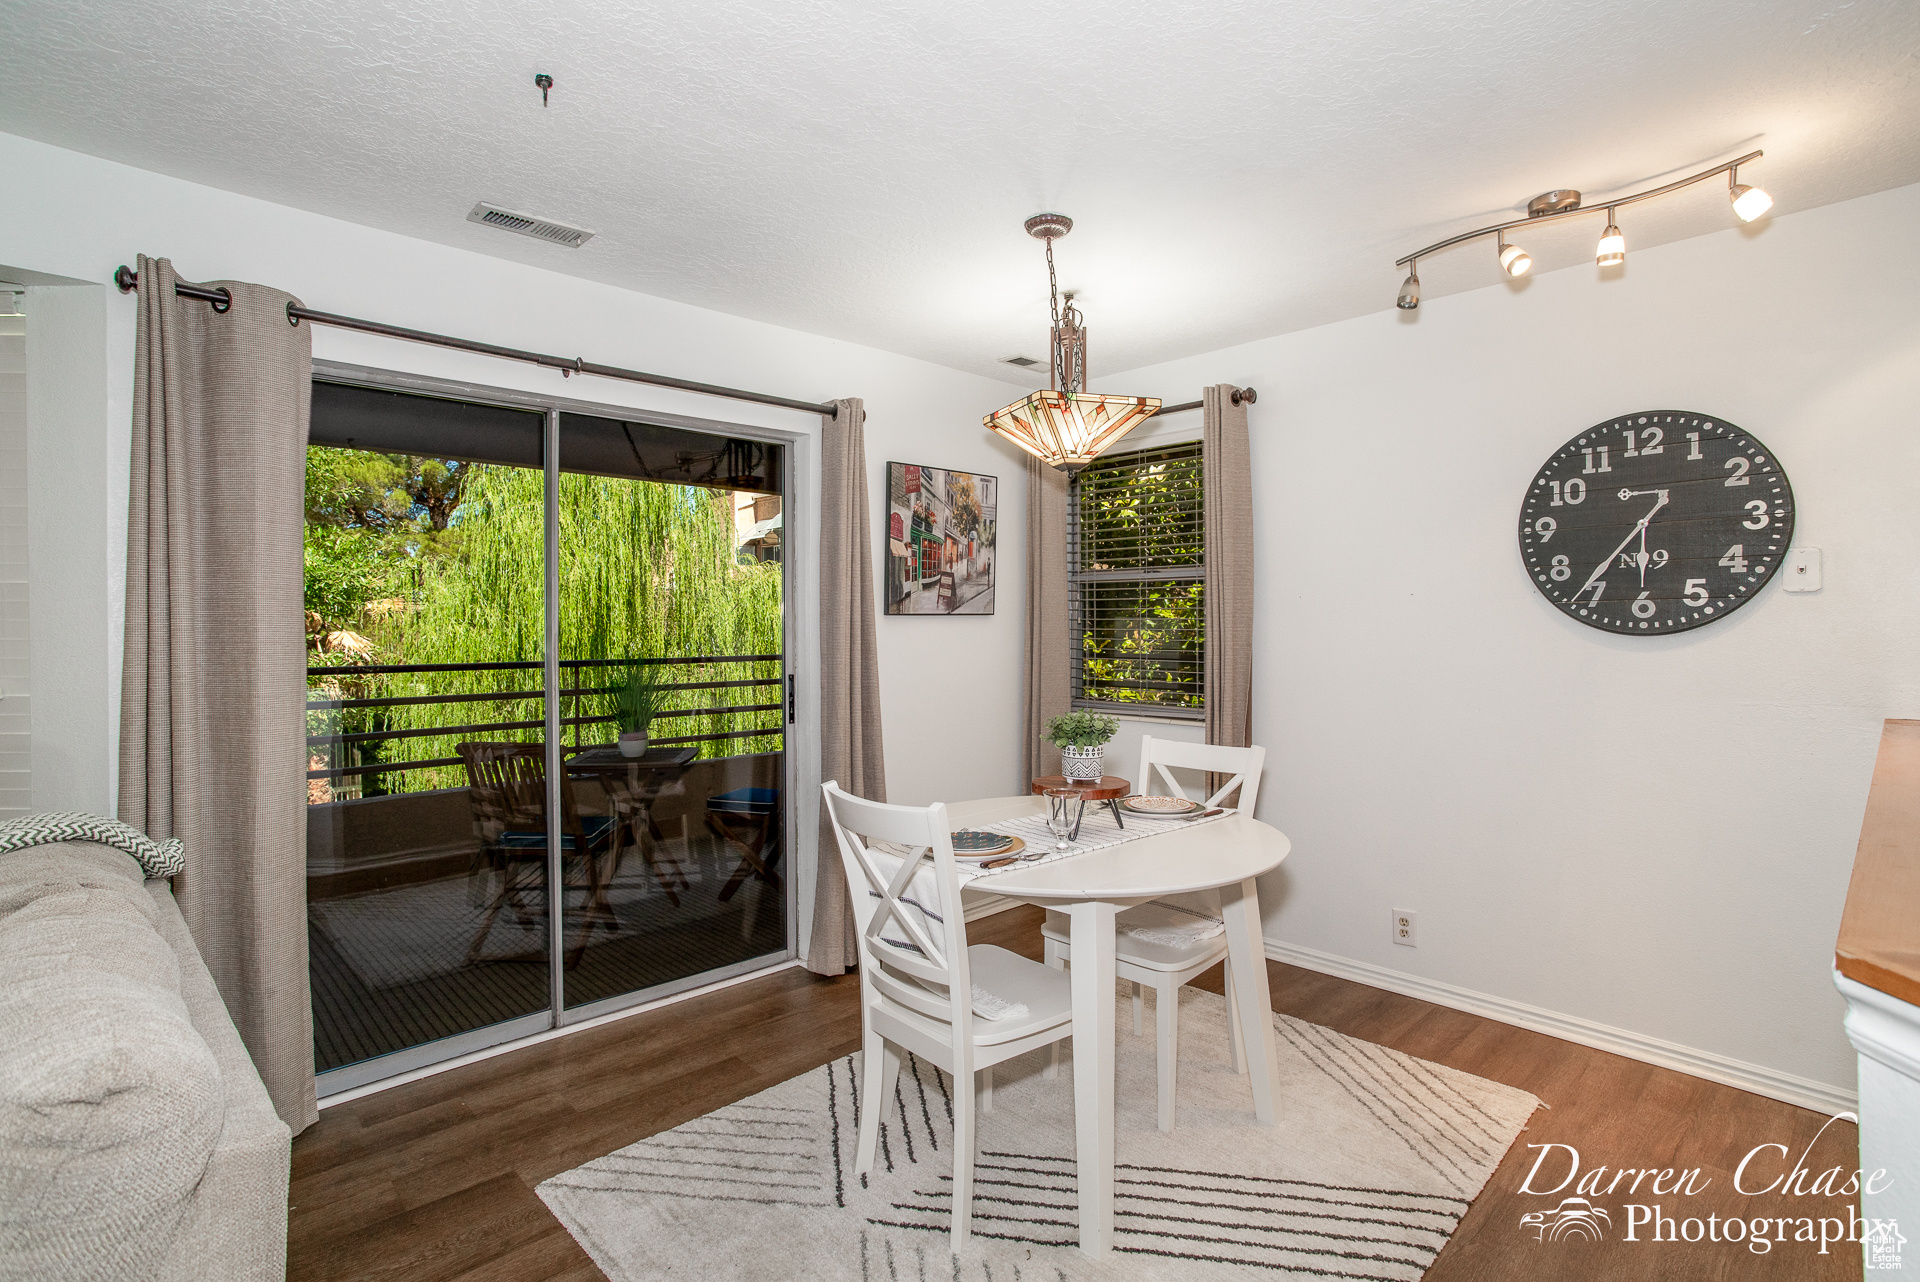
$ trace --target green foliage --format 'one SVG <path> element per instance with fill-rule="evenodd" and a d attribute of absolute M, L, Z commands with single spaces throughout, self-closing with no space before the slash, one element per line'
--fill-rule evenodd
<path fill-rule="evenodd" d="M 1081 474 L 1076 485 L 1081 529 L 1079 556 L 1082 569 L 1120 571 L 1192 568 L 1193 578 L 1104 581 L 1082 585 L 1081 616 L 1086 622 L 1081 637 L 1082 694 L 1104 702 L 1197 708 L 1203 706 L 1204 618 L 1204 548 L 1202 475 L 1199 445 L 1193 444 L 1105 455 Z"/>
<path fill-rule="evenodd" d="M 1045 737 L 1059 748 L 1090 748 L 1105 744 L 1117 733 L 1119 722 L 1113 717 L 1088 711 L 1075 711 L 1052 718 L 1046 726 Z"/>
<path fill-rule="evenodd" d="M 775 712 L 729 713 L 727 708 L 778 702 L 781 661 L 628 665 L 631 660 L 782 652 L 781 570 L 779 564 L 735 564 L 733 515 L 725 491 L 577 474 L 560 477 L 561 713 L 568 747 L 610 741 L 624 723 L 659 721 L 654 733 L 667 738 L 778 726 Z M 370 662 L 387 665 L 538 663 L 544 648 L 544 477 L 534 469 L 426 460 L 317 447 L 308 453 L 307 604 L 330 624 L 357 619 L 377 650 Z M 523 668 L 309 678 L 316 697 L 387 698 L 491 694 L 462 702 L 401 704 L 374 711 L 342 709 L 320 715 L 341 731 L 428 731 L 464 724 L 521 723 L 510 728 L 410 735 L 357 748 L 361 762 L 447 759 L 472 738 L 540 741 L 544 714 L 541 669 Z M 388 776 L 390 786 L 410 791 L 462 785 L 461 768 L 441 767 Z M 706 757 L 778 750 L 783 740 L 777 733 L 698 744 Z M 641 719 L 632 678 L 640 672 L 652 682 L 651 705 Z M 662 686 L 723 681 L 767 683 L 669 691 Z M 313 663 L 370 661 L 315 654 Z"/>
<path fill-rule="evenodd" d="M 654 717 L 664 705 L 665 691 L 657 679 L 653 665 L 635 665 L 616 677 L 608 705 L 621 733 L 645 733 Z"/>

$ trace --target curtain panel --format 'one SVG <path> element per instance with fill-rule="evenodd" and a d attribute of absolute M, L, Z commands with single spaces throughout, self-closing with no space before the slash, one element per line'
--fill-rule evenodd
<path fill-rule="evenodd" d="M 305 643 L 303 626 L 303 493 L 311 382 L 310 328 L 288 324 L 288 294 L 245 283 L 220 282 L 233 295 L 230 311 L 175 296 L 176 275 L 168 260 L 141 257 L 133 412 L 118 808 L 120 818 L 158 839 L 181 838 L 187 867 L 173 884 L 179 906 L 281 1118 L 297 1134 L 316 1119 L 305 894 Z"/>
<path fill-rule="evenodd" d="M 1233 403 L 1234 387 L 1224 384 L 1207 387 L 1203 393 L 1203 467 L 1205 602 L 1204 684 L 1206 743 L 1227 746 L 1251 745 L 1252 615 L 1254 586 L 1250 454 L 1247 408 Z M 1209 783 L 1210 792 L 1225 783 L 1225 776 Z"/>
<path fill-rule="evenodd" d="M 1070 635 L 1067 524 L 1070 493 L 1067 475 L 1028 454 L 1026 458 L 1027 502 L 1024 768 L 1028 779 L 1060 772 L 1060 750 L 1045 738 L 1045 727 L 1052 718 L 1070 711 L 1073 665 L 1079 660 L 1078 640 Z"/>
<path fill-rule="evenodd" d="M 837 414 L 822 419 L 820 548 L 820 698 L 821 776 L 857 796 L 884 803 L 886 797 L 875 625 L 875 586 L 862 400 L 836 400 Z M 810 940 L 805 965 L 822 975 L 840 975 L 857 962 L 855 930 L 845 873 L 827 810 L 821 807 Z"/>

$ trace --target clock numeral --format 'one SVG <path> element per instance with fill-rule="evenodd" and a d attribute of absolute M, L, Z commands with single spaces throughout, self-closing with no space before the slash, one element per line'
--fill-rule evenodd
<path fill-rule="evenodd" d="M 1650 455 L 1663 453 L 1664 428 L 1650 427 L 1640 434 L 1641 442 L 1636 449 L 1636 431 L 1632 429 L 1623 430 L 1628 442 L 1624 457 L 1635 457 L 1642 454 Z"/>
<path fill-rule="evenodd" d="M 1577 477 L 1564 482 L 1550 481 L 1553 495 L 1549 506 L 1577 505 L 1583 502 L 1587 494 L 1586 483 Z"/>
<path fill-rule="evenodd" d="M 1551 578 L 1555 581 L 1564 581 L 1570 578 L 1571 571 L 1568 557 L 1564 555 L 1556 555 L 1552 560 L 1549 572 Z"/>
<path fill-rule="evenodd" d="M 1542 516 L 1535 521 L 1534 529 L 1542 545 L 1547 543 L 1557 531 L 1557 522 L 1551 516 Z"/>
<path fill-rule="evenodd" d="M 1595 580 L 1578 591 L 1574 594 L 1575 598 L 1582 592 L 1586 591 L 1590 588 L 1593 594 L 1592 603 L 1597 605 L 1606 586 L 1606 580 Z"/>
<path fill-rule="evenodd" d="M 1723 465 L 1723 469 L 1738 467 L 1738 471 L 1724 481 L 1726 487 L 1745 486 L 1750 483 L 1747 473 L 1750 467 L 1749 461 L 1745 457 L 1736 456 L 1727 460 Z"/>
<path fill-rule="evenodd" d="M 1582 449 L 1584 459 L 1583 474 L 1605 473 L 1611 471 L 1608 455 L 1609 446 L 1602 445 L 1597 447 L 1598 457 L 1598 467 L 1594 466 L 1596 449 L 1591 447 Z"/>
<path fill-rule="evenodd" d="M 1683 595 L 1683 599 L 1688 606 L 1696 608 L 1703 606 L 1708 602 L 1710 595 L 1705 585 L 1707 581 L 1702 578 L 1691 578 L 1686 581 Z"/>
<path fill-rule="evenodd" d="M 1744 574 L 1748 568 L 1748 562 L 1744 555 L 1744 545 L 1736 543 L 1729 548 L 1717 562 L 1718 565 L 1728 568 L 1735 574 Z"/>
<path fill-rule="evenodd" d="M 1687 457 L 1687 461 L 1699 461 L 1704 457 L 1700 447 L 1701 434 L 1697 432 L 1690 432 L 1686 434 L 1690 444 L 1690 451 Z"/>
<path fill-rule="evenodd" d="M 1634 601 L 1631 606 L 1632 613 L 1637 617 L 1643 619 L 1651 617 L 1657 610 L 1656 603 L 1649 599 L 1650 591 L 1643 591 Z"/>
<path fill-rule="evenodd" d="M 1766 528 L 1770 523 L 1766 502 L 1762 500 L 1754 500 L 1745 504 L 1746 509 L 1753 514 L 1750 518 L 1741 522 L 1743 528 L 1757 531 Z"/>

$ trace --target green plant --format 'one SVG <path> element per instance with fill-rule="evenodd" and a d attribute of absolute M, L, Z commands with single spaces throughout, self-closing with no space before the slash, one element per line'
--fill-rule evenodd
<path fill-rule="evenodd" d="M 1114 717 L 1086 711 L 1076 711 L 1054 717 L 1047 725 L 1044 737 L 1060 748 L 1091 748 L 1106 744 L 1118 731 L 1118 722 Z"/>
<path fill-rule="evenodd" d="M 651 721 L 661 710 L 666 695 L 652 665 L 636 665 L 626 670 L 613 691 L 613 709 L 621 733 L 645 733 Z"/>

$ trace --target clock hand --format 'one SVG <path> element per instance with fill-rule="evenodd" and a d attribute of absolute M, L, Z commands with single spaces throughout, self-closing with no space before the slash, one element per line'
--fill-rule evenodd
<path fill-rule="evenodd" d="M 1634 491 L 1623 488 L 1618 494 L 1622 500 L 1651 493 L 1657 495 L 1657 501 L 1653 508 L 1640 520 L 1616 548 L 1598 563 L 1594 571 L 1577 591 L 1573 594 L 1574 598 L 1589 590 L 1614 561 L 1636 537 L 1642 537 L 1653 516 L 1668 502 L 1668 490 Z"/>

